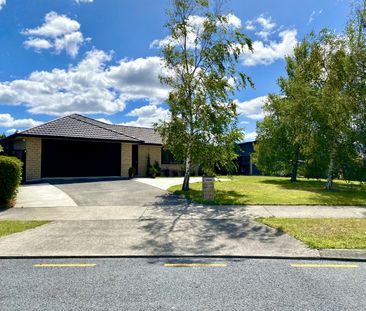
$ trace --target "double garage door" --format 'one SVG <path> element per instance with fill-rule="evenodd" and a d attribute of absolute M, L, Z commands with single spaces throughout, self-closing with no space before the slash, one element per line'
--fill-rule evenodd
<path fill-rule="evenodd" d="M 121 143 L 92 142 L 88 141 L 60 140 L 42 139 L 42 146 L 41 174 L 43 178 L 52 177 L 80 177 L 103 176 L 120 176 L 121 172 Z"/>

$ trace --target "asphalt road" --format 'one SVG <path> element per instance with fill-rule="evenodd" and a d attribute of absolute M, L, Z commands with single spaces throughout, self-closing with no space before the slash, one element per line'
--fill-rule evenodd
<path fill-rule="evenodd" d="M 310 261 L 262 259 L 136 259 L 124 259 L 25 259 L 0 260 L 0 310 L 178 310 L 366 310 L 366 262 Z M 174 266 L 177 264 L 189 265 L 184 267 Z M 43 266 L 49 264 L 57 266 Z M 296 264 L 301 266 L 290 266 Z"/>

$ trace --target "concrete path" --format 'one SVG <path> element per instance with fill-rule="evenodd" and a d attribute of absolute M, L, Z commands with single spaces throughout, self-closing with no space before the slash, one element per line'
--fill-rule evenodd
<path fill-rule="evenodd" d="M 167 178 L 135 178 L 134 181 L 135 181 L 149 185 L 163 190 L 168 190 L 170 187 L 183 184 L 183 177 L 171 177 Z M 190 183 L 202 182 L 202 177 L 190 177 Z M 228 182 L 232 181 L 230 179 L 222 178 L 215 178 L 216 181 Z"/>
<path fill-rule="evenodd" d="M 305 206 L 208 206 L 196 204 L 188 204 L 183 198 L 166 195 L 162 197 L 152 205 L 110 206 L 97 206 L 43 207 L 11 208 L 0 213 L 0 220 L 118 220 L 133 219 L 137 220 L 142 219 L 148 220 L 159 219 L 173 219 L 179 216 L 180 219 L 241 219 L 261 217 L 309 218 L 362 218 L 366 217 L 366 208 L 361 207 Z"/>
<path fill-rule="evenodd" d="M 19 188 L 19 192 L 17 196 L 16 207 L 49 207 L 60 206 L 58 207 L 67 206 L 77 206 L 75 202 L 64 192 L 52 185 L 47 183 L 42 184 L 35 184 L 23 185 Z"/>

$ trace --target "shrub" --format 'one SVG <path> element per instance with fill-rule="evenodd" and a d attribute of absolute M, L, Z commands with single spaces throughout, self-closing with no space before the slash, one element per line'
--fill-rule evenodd
<path fill-rule="evenodd" d="M 150 156 L 148 153 L 147 161 L 147 165 L 146 170 L 147 168 L 146 174 L 149 178 L 150 176 L 150 168 L 152 167 L 151 164 Z"/>
<path fill-rule="evenodd" d="M 0 205 L 8 202 L 15 197 L 22 178 L 22 162 L 18 159 L 14 157 L 0 156 Z"/>
<path fill-rule="evenodd" d="M 128 170 L 128 172 L 129 178 L 133 178 L 136 174 L 136 169 L 134 167 L 130 167 Z"/>
<path fill-rule="evenodd" d="M 170 175 L 170 170 L 167 168 L 163 170 L 164 174 L 164 176 L 169 177 Z"/>
<path fill-rule="evenodd" d="M 158 162 L 159 161 L 155 161 L 153 166 L 156 170 L 158 176 L 162 175 L 161 174 L 161 168 Z"/>
<path fill-rule="evenodd" d="M 157 176 L 158 172 L 158 171 L 155 166 L 151 166 L 149 170 L 149 175 L 150 177 L 155 178 Z"/>

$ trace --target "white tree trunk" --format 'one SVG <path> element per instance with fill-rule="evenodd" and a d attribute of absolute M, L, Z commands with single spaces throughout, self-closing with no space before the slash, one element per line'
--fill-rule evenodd
<path fill-rule="evenodd" d="M 182 187 L 182 191 L 189 191 L 189 182 L 190 178 L 191 162 L 191 156 L 190 153 L 187 157 L 186 161 L 185 170 L 185 174 L 183 183 Z"/>
<path fill-rule="evenodd" d="M 334 166 L 334 161 L 333 157 L 332 157 L 329 164 L 328 175 L 326 185 L 325 189 L 326 188 L 328 190 L 332 190 L 333 188 L 333 182 Z"/>

